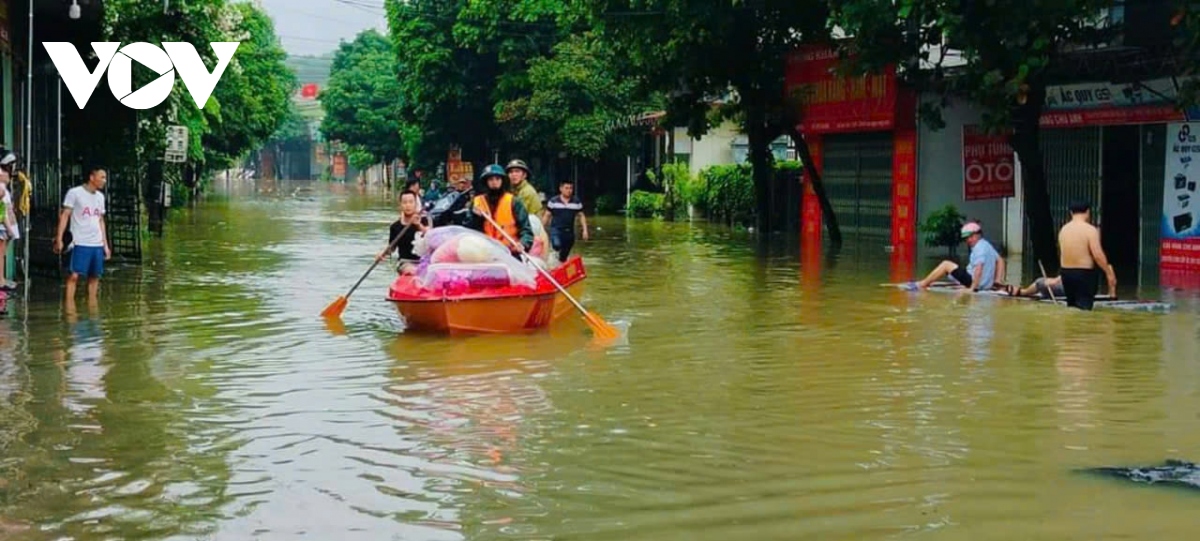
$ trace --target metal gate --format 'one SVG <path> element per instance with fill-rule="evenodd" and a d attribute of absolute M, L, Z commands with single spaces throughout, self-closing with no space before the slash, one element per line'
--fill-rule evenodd
<path fill-rule="evenodd" d="M 1040 140 L 1054 232 L 1058 231 L 1069 219 L 1069 204 L 1075 200 L 1085 200 L 1091 203 L 1094 223 L 1101 217 L 1101 150 L 1102 136 L 1100 127 L 1079 128 L 1047 129 L 1041 131 Z M 1025 236 L 1024 249 L 1026 254 L 1034 254 L 1027 216 L 1024 219 Z M 1037 268 L 1033 257 L 1025 258 L 1025 271 L 1032 271 Z"/>
<path fill-rule="evenodd" d="M 141 223 L 142 215 L 142 180 L 145 171 L 137 165 L 109 170 L 108 184 L 105 189 L 106 201 L 107 206 L 105 220 L 110 239 L 113 257 L 140 262 L 142 233 Z"/>
<path fill-rule="evenodd" d="M 891 132 L 838 135 L 827 136 L 825 140 L 823 178 L 829 198 L 844 236 L 851 238 L 891 238 L 893 139 Z"/>

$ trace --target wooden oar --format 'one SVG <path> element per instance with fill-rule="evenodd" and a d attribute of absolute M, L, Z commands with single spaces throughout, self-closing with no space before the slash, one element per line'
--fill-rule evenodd
<path fill-rule="evenodd" d="M 374 269 L 382 260 L 377 257 L 374 262 L 349 291 L 346 295 L 340 296 L 336 299 L 322 311 L 320 315 L 325 318 L 333 318 L 340 317 L 344 311 L 348 303 L 348 299 Z M 400 240 L 412 225 L 411 223 L 403 228 L 400 233 L 388 246 L 385 251 L 385 254 L 390 254 Z"/>
<path fill-rule="evenodd" d="M 536 269 L 562 293 L 575 307 L 582 315 L 584 320 L 598 338 L 613 339 L 620 337 L 620 331 L 595 314 L 588 311 L 547 271 L 529 259 L 527 254 L 521 251 L 522 260 Z M 480 210 L 478 214 L 482 216 L 514 246 L 520 244 L 514 239 L 485 211 Z"/>

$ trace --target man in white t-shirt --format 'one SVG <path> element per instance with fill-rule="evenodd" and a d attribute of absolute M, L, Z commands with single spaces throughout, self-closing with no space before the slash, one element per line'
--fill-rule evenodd
<path fill-rule="evenodd" d="M 53 247 L 57 255 L 63 251 L 63 236 L 69 224 L 73 239 L 65 292 L 68 302 L 73 302 L 79 277 L 86 276 L 88 280 L 88 298 L 91 303 L 97 300 L 100 277 L 103 273 L 104 261 L 111 257 L 104 216 L 106 210 L 104 194 L 100 191 L 106 186 L 107 174 L 103 168 L 92 168 L 85 184 L 70 189 L 64 199 Z"/>

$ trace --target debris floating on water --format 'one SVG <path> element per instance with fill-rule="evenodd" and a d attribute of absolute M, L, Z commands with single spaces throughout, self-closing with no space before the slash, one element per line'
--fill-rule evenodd
<path fill-rule="evenodd" d="M 1200 465 L 1184 461 L 1169 459 L 1162 465 L 1156 466 L 1130 467 L 1108 467 L 1088 468 L 1082 471 L 1089 473 L 1131 481 L 1137 483 L 1168 486 L 1196 490 L 1200 490 Z"/>

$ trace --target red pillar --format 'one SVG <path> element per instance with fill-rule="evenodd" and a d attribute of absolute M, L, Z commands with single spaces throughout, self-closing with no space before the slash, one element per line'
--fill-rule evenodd
<path fill-rule="evenodd" d="M 915 258 L 917 234 L 916 227 L 916 165 L 917 161 L 915 129 L 897 129 L 894 133 L 892 229 L 892 238 L 891 275 L 894 282 L 911 280 Z"/>

